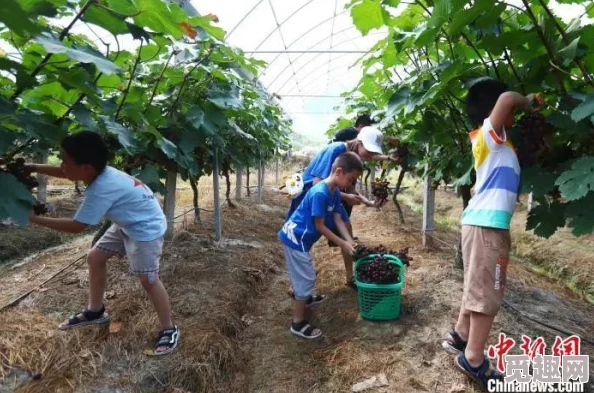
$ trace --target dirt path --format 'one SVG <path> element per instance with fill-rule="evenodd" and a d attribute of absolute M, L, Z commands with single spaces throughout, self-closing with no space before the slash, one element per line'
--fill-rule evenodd
<path fill-rule="evenodd" d="M 407 272 L 406 285 L 403 293 L 402 316 L 395 322 L 375 323 L 361 320 L 358 314 L 355 292 L 344 286 L 344 270 L 338 249 L 329 249 L 323 240 L 315 246 L 314 257 L 318 274 L 318 292 L 330 295 L 329 301 L 319 307 L 313 320 L 325 333 L 323 339 L 313 342 L 297 339 L 288 332 L 292 303 L 286 294 L 288 283 L 286 275 L 275 277 L 261 298 L 256 299 L 249 315 L 253 323 L 240 336 L 243 348 L 252 358 L 247 367 L 248 392 L 348 392 L 353 384 L 380 373 L 386 373 L 390 386 L 374 389 L 369 392 L 474 392 L 479 390 L 455 369 L 452 356 L 444 352 L 439 345 L 441 337 L 449 328 L 457 315 L 462 289 L 462 271 L 453 268 L 453 253 L 447 249 L 428 250 L 420 248 L 420 216 L 406 209 L 407 225 L 398 225 L 395 211 L 391 205 L 384 214 L 368 209 L 357 209 L 353 216 L 353 226 L 362 243 L 376 245 L 381 243 L 393 249 L 410 245 L 414 260 Z M 532 316 L 594 340 L 594 307 L 575 298 L 573 294 L 551 280 L 538 276 L 518 264 L 511 267 L 507 299 Z M 519 341 L 522 333 L 532 337 L 544 336 L 550 348 L 556 333 L 521 317 L 513 310 L 505 307 L 496 319 L 492 344 L 501 330 Z M 582 344 L 582 352 L 592 355 L 590 369 L 594 369 L 594 347 Z M 440 233 L 441 237 L 455 244 L 455 234 Z"/>

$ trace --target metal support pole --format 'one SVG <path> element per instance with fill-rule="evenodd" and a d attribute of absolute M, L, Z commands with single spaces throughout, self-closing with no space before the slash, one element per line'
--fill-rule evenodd
<path fill-rule="evenodd" d="M 370 194 L 371 193 L 373 189 L 373 182 L 375 181 L 376 175 L 376 168 L 375 164 L 376 163 L 372 164 L 370 168 L 369 187 L 370 189 L 368 190 Z"/>
<path fill-rule="evenodd" d="M 176 192 L 177 171 L 173 169 L 169 169 L 167 172 L 166 183 L 166 193 L 164 203 L 164 212 L 167 222 L 167 229 L 165 235 L 165 239 L 169 240 L 173 238 L 175 222 L 174 224 Z"/>
<path fill-rule="evenodd" d="M 242 168 L 237 166 L 236 171 L 236 191 L 235 189 L 236 196 L 236 200 L 239 201 L 242 199 Z"/>
<path fill-rule="evenodd" d="M 258 176 L 257 193 L 257 202 L 258 204 L 262 204 L 262 188 L 263 176 L 262 178 L 263 172 L 263 163 L 261 159 L 260 158 L 257 174 L 258 172 L 257 178 Z"/>
<path fill-rule="evenodd" d="M 38 187 L 37 188 L 37 198 L 39 202 L 43 203 L 47 203 L 47 179 L 48 179 L 47 175 L 41 174 L 37 174 Z M 39 164 L 47 164 L 48 160 L 48 155 L 47 151 L 43 151 L 45 152 L 40 153 L 38 158 Z"/>
<path fill-rule="evenodd" d="M 213 157 L 213 183 L 214 205 L 214 227 L 215 231 L 214 236 L 216 241 L 220 240 L 222 235 L 221 230 L 221 223 L 220 200 L 219 177 L 219 171 L 218 152 L 215 147 Z"/>
<path fill-rule="evenodd" d="M 423 206 L 423 225 L 422 229 L 423 239 L 423 246 L 428 247 L 432 246 L 433 244 L 431 236 L 435 229 L 434 213 L 435 199 L 435 193 L 432 186 L 432 180 L 431 176 L 426 176 L 425 181 L 424 187 Z"/>
<path fill-rule="evenodd" d="M 275 161 L 275 186 L 278 187 L 279 185 L 279 158 L 277 154 Z"/>
<path fill-rule="evenodd" d="M 529 212 L 533 209 L 535 204 L 534 203 L 533 194 L 531 191 L 528 196 L 527 207 L 527 211 Z"/>

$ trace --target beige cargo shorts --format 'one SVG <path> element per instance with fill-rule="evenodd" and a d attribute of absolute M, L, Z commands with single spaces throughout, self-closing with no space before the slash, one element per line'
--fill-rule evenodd
<path fill-rule="evenodd" d="M 149 283 L 155 282 L 158 277 L 160 261 L 164 239 L 162 237 L 152 241 L 136 241 L 127 236 L 121 228 L 117 224 L 113 224 L 97 242 L 94 247 L 107 253 L 121 257 L 127 256 L 129 261 L 130 268 L 130 272 L 137 276 L 147 275 Z"/>
<path fill-rule="evenodd" d="M 462 248 L 464 264 L 464 278 L 463 305 L 468 310 L 489 315 L 496 315 L 500 308 L 503 300 L 511 243 L 510 230 L 464 225 L 462 229 Z"/>

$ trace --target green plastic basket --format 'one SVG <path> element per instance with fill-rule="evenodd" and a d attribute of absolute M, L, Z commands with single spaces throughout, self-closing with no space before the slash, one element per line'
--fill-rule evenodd
<path fill-rule="evenodd" d="M 363 319 L 372 320 L 391 320 L 396 319 L 400 316 L 401 296 L 401 291 L 405 281 L 405 269 L 403 264 L 398 257 L 391 255 L 383 255 L 389 262 L 399 265 L 400 269 L 400 282 L 395 284 L 374 284 L 359 282 L 356 271 L 357 267 L 363 264 L 371 263 L 377 255 L 373 254 L 365 257 L 356 261 L 355 266 L 355 282 L 358 288 L 357 295 L 360 314 Z"/>

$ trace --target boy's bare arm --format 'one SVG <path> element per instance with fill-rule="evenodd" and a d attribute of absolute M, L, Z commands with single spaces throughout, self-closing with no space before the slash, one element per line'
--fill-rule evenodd
<path fill-rule="evenodd" d="M 66 178 L 65 174 L 60 166 L 45 165 L 37 164 L 27 164 L 27 167 L 30 172 L 35 172 L 37 173 L 59 178 Z"/>
<path fill-rule="evenodd" d="M 63 232 L 72 233 L 79 233 L 83 231 L 89 225 L 67 218 L 53 218 L 37 216 L 32 213 L 29 218 L 30 222 L 47 228 Z"/>
<path fill-rule="evenodd" d="M 334 213 L 333 217 L 336 226 L 343 239 L 352 244 L 354 243 L 354 242 L 351 235 L 352 226 L 349 230 L 350 224 L 350 222 L 347 222 L 343 221 L 342 216 L 338 213 Z"/>
<path fill-rule="evenodd" d="M 520 93 L 509 91 L 500 95 L 489 117 L 492 126 L 495 132 L 499 133 L 507 120 L 513 113 L 514 109 L 531 110 L 539 110 L 543 103 L 535 99 L 535 95 L 531 94 L 524 96 Z M 534 103 L 535 107 L 531 107 L 532 103 Z"/>
<path fill-rule="evenodd" d="M 325 237 L 332 242 L 338 245 L 346 252 L 352 255 L 355 251 L 353 245 L 347 242 L 336 235 L 325 225 L 323 217 L 315 217 L 315 225 L 317 230 Z"/>

